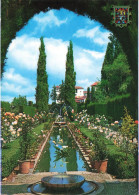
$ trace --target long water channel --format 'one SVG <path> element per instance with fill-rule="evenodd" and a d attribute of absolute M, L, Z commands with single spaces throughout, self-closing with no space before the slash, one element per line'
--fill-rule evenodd
<path fill-rule="evenodd" d="M 38 172 L 58 172 L 75 171 L 89 171 L 89 167 L 88 166 L 85 162 L 72 136 L 66 126 L 63 128 L 53 128 L 53 130 L 50 136 L 50 138 L 45 147 L 37 165 L 34 171 L 35 173 Z"/>

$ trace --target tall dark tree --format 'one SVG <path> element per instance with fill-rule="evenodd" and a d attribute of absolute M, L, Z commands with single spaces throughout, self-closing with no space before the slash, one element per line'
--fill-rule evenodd
<path fill-rule="evenodd" d="M 90 103 L 90 87 L 88 87 L 87 90 L 87 96 L 86 101 L 86 105 Z"/>
<path fill-rule="evenodd" d="M 67 57 L 66 64 L 65 81 L 65 101 L 66 105 L 67 105 L 74 109 L 75 110 L 76 110 L 75 93 L 76 76 L 76 74 L 74 70 L 74 66 L 73 51 L 73 45 L 71 40 L 70 43 L 68 47 Z"/>
<path fill-rule="evenodd" d="M 91 88 L 91 102 L 95 102 L 95 90 L 93 86 Z"/>
<path fill-rule="evenodd" d="M 55 85 L 54 85 L 51 92 L 50 96 L 52 100 L 56 103 L 57 98 L 56 87 Z"/>
<path fill-rule="evenodd" d="M 38 112 L 44 111 L 48 112 L 48 101 L 49 97 L 48 86 L 48 76 L 46 72 L 46 58 L 45 47 L 43 39 L 43 37 L 40 38 L 41 44 L 39 50 L 40 51 L 37 67 L 37 79 L 36 96 L 36 105 Z"/>
<path fill-rule="evenodd" d="M 65 84 L 63 80 L 62 79 L 62 84 L 60 84 L 60 93 L 58 98 L 62 104 L 63 101 L 64 103 L 65 101 Z"/>
<path fill-rule="evenodd" d="M 101 76 L 101 80 L 103 80 L 103 84 L 104 90 L 105 93 L 109 94 L 108 82 L 110 82 L 110 81 L 106 74 L 105 70 L 106 68 L 111 66 L 112 65 L 114 61 L 122 51 L 122 48 L 119 42 L 116 37 L 112 34 L 110 34 L 109 38 L 110 42 L 108 44 L 106 52 L 104 59 L 103 66 L 102 64 Z"/>

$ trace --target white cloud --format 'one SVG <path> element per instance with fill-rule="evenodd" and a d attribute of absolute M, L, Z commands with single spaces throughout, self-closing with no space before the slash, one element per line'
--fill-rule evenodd
<path fill-rule="evenodd" d="M 77 38 L 81 37 L 94 38 L 94 37 L 96 33 L 97 31 L 98 33 L 99 27 L 97 26 L 94 28 L 89 30 L 85 29 L 80 29 L 72 36 L 79 37 Z"/>
<path fill-rule="evenodd" d="M 7 58 L 10 58 L 16 65 L 16 66 L 24 68 L 29 70 L 33 70 L 37 69 L 37 64 L 39 53 L 40 40 L 36 38 L 26 36 L 25 34 L 24 36 L 16 37 L 17 38 L 13 40 L 9 47 L 8 51 Z"/>
<path fill-rule="evenodd" d="M 37 22 L 38 24 L 36 25 L 38 25 L 35 30 L 37 30 L 39 27 L 39 29 L 42 33 L 46 27 L 47 26 L 51 27 L 56 26 L 60 27 L 59 26 L 66 23 L 67 22 L 67 18 L 66 18 L 63 20 L 58 19 L 58 17 L 56 17 L 53 10 L 51 10 L 46 13 L 48 14 L 41 12 L 40 14 L 36 14 L 33 18 L 33 20 Z"/>
<path fill-rule="evenodd" d="M 31 71 L 35 71 L 37 70 L 37 66 L 39 55 L 40 40 L 39 38 L 35 38 L 24 36 L 20 36 L 22 37 L 17 37 L 17 38 L 13 40 L 9 47 L 8 58 L 15 62 L 15 66 L 20 67 L 23 69 L 25 69 Z M 44 38 L 45 48 L 47 57 L 46 60 L 46 65 L 48 74 L 56 75 L 57 74 L 64 75 L 65 71 L 65 67 L 66 57 L 68 42 L 65 42 L 60 39 L 48 38 Z"/>
<path fill-rule="evenodd" d="M 99 59 L 104 58 L 105 54 L 105 52 L 98 52 L 84 49 L 83 51 L 84 51 L 92 55 L 92 57 L 97 58 L 95 59 Z"/>
<path fill-rule="evenodd" d="M 58 76 L 64 78 L 65 72 L 66 56 L 67 52 L 67 48 L 69 43 L 65 41 L 65 42 L 62 40 L 61 39 L 45 38 L 44 40 L 46 48 L 47 60 L 47 65 L 46 63 L 47 69 L 48 74 L 55 75 L 60 75 Z"/>
<path fill-rule="evenodd" d="M 81 80 L 78 80 L 77 83 L 77 87 L 78 85 L 83 87 L 85 91 L 86 89 L 87 91 L 87 88 L 91 86 L 91 83 L 92 85 L 94 81 L 90 81 L 89 79 L 85 79 Z"/>
<path fill-rule="evenodd" d="M 26 78 L 22 76 L 18 73 L 19 74 L 15 73 L 15 72 L 14 68 L 11 68 L 6 71 L 8 72 L 5 72 L 3 78 L 2 82 L 2 86 L 1 90 L 3 94 L 11 94 L 11 93 L 18 96 L 19 95 L 27 95 L 33 93 L 35 93 L 35 87 L 32 83 L 32 81 L 27 78 Z"/>
<path fill-rule="evenodd" d="M 103 60 L 103 58 L 97 58 L 92 55 L 89 55 L 91 54 L 85 51 L 83 50 L 85 49 L 80 48 L 76 48 L 75 51 L 75 62 L 74 60 L 75 64 L 76 76 L 77 84 L 79 80 L 86 80 L 87 77 L 88 79 L 88 80 L 92 81 L 96 81 L 98 77 L 99 78 L 100 78 L 100 74 Z M 91 52 L 90 49 L 89 51 Z"/>
<path fill-rule="evenodd" d="M 72 36 L 78 37 L 76 38 L 84 37 L 88 38 L 92 41 L 96 43 L 96 44 L 103 45 L 107 44 L 109 41 L 108 36 L 109 38 L 110 33 L 108 32 L 103 32 L 101 31 L 99 26 L 97 26 L 91 29 L 88 29 L 90 30 L 83 28 L 85 29 L 80 29 Z"/>
<path fill-rule="evenodd" d="M 33 93 L 35 94 L 35 86 L 31 85 L 32 84 L 25 86 L 23 86 L 19 84 L 13 83 L 11 83 L 6 81 L 2 83 L 2 92 L 11 93 L 19 95 L 27 95 Z"/>
<path fill-rule="evenodd" d="M 14 97 L 6 95 L 2 95 L 1 98 L 2 101 L 12 102 L 14 98 Z"/>
<path fill-rule="evenodd" d="M 4 73 L 4 79 L 10 81 L 11 82 L 15 82 L 17 84 L 18 83 L 19 84 L 20 83 L 22 85 L 28 85 L 30 81 L 26 78 L 22 77 L 20 74 L 16 74 L 14 69 L 12 68 L 11 68 L 7 70 L 8 71 Z"/>

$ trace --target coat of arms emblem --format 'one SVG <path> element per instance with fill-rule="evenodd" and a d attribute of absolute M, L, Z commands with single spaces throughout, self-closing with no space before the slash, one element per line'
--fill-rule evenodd
<path fill-rule="evenodd" d="M 129 25 L 131 22 L 131 15 L 130 8 L 132 7 L 128 6 L 114 6 L 113 4 L 112 9 L 113 7 L 113 11 L 111 15 L 113 15 L 113 19 L 112 23 L 116 25 L 118 27 L 123 28 L 121 27 L 126 27 L 128 23 Z"/>

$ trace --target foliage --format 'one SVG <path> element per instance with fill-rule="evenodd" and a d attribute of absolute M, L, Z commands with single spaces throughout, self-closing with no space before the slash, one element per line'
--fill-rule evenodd
<path fill-rule="evenodd" d="M 91 102 L 95 102 L 96 98 L 95 100 L 95 90 L 93 86 L 91 88 Z"/>
<path fill-rule="evenodd" d="M 107 98 L 108 99 L 106 91 L 104 89 L 106 86 L 107 85 L 105 81 L 103 79 L 97 86 L 97 88 L 95 92 L 93 88 L 93 92 L 91 93 L 93 93 L 93 97 L 92 101 L 93 103 L 97 102 L 102 103 L 106 102 Z"/>
<path fill-rule="evenodd" d="M 46 72 L 46 60 L 45 47 L 43 39 L 43 37 L 40 38 L 41 42 L 41 45 L 39 49 L 40 52 L 38 61 L 37 74 L 37 79 L 36 96 L 36 105 L 37 109 L 39 112 L 44 111 L 47 113 L 48 113 L 48 101 L 49 97 L 48 86 L 48 76 Z"/>
<path fill-rule="evenodd" d="M 131 117 L 128 112 L 126 107 L 124 107 L 124 113 L 125 111 L 124 116 L 122 119 L 123 120 L 122 123 L 121 132 L 123 136 L 123 137 L 127 137 L 129 140 L 133 140 L 134 137 L 135 139 L 136 135 L 136 131 L 135 133 L 136 129 L 135 126 L 136 126 L 133 119 Z"/>
<path fill-rule="evenodd" d="M 86 105 L 90 103 L 90 87 L 88 87 L 87 90 L 87 96 L 85 104 L 86 104 Z"/>
<path fill-rule="evenodd" d="M 36 108 L 32 106 L 24 106 L 23 108 L 23 112 L 27 115 L 31 116 L 32 118 L 34 116 L 36 112 Z"/>
<path fill-rule="evenodd" d="M 104 71 L 106 75 L 108 85 L 108 92 L 109 96 L 113 96 L 119 94 L 127 93 L 132 79 L 131 72 L 131 71 L 128 64 L 127 59 L 124 53 L 120 53 L 116 59 L 115 59 L 113 63 L 104 67 Z"/>
<path fill-rule="evenodd" d="M 19 95 L 19 97 L 15 98 L 17 97 L 14 98 L 11 104 L 11 106 L 16 107 L 23 106 L 27 106 L 27 101 L 26 96 L 23 96 Z"/>
<path fill-rule="evenodd" d="M 30 119 L 26 119 L 26 121 L 22 122 L 22 130 L 20 136 L 20 148 L 21 160 L 26 160 L 31 158 L 31 156 L 30 152 L 31 146 L 34 140 L 33 141 L 32 130 L 31 126 L 32 120 Z"/>
<path fill-rule="evenodd" d="M 93 137 L 95 137 L 94 141 L 93 142 L 93 146 L 94 156 L 93 160 L 97 160 L 97 161 L 101 160 L 105 160 L 107 157 L 107 151 L 106 144 L 103 138 L 102 137 L 101 133 L 97 130 L 96 129 L 93 133 Z"/>
<path fill-rule="evenodd" d="M 137 131 L 136 124 L 135 125 L 134 121 L 128 113 L 127 109 L 128 108 L 124 107 L 124 117 L 122 119 L 122 125 L 120 131 L 124 139 L 123 138 L 123 142 L 122 149 L 126 152 L 126 156 L 129 154 L 127 153 L 132 153 L 134 148 L 132 148 L 132 144 L 130 144 L 130 140 L 134 141 L 133 140 L 133 139 L 138 137 L 135 136 L 137 135 Z"/>
<path fill-rule="evenodd" d="M 54 156 L 55 158 L 54 162 L 55 162 L 63 158 L 65 158 L 69 157 L 69 150 L 71 149 L 67 148 L 64 148 L 60 149 L 59 147 L 55 146 L 53 147 L 56 149 L 55 154 L 56 152 L 56 156 Z"/>
<path fill-rule="evenodd" d="M 65 84 L 63 80 L 62 79 L 62 84 L 60 84 L 60 93 L 58 97 L 58 101 L 59 99 L 61 103 L 64 102 L 65 102 Z"/>
<path fill-rule="evenodd" d="M 57 98 L 56 87 L 55 85 L 54 85 L 51 92 L 50 96 L 52 100 L 56 103 Z"/>
<path fill-rule="evenodd" d="M 101 72 L 101 83 L 102 83 L 99 87 L 99 94 L 100 92 L 104 93 L 104 96 L 113 97 L 116 95 L 128 93 L 130 88 L 131 82 L 133 78 L 131 74 L 131 70 L 129 69 L 129 65 L 126 57 L 118 40 L 111 34 L 109 37 L 110 41 L 108 44 L 104 60 Z"/>
<path fill-rule="evenodd" d="M 76 111 L 75 93 L 76 76 L 76 74 L 74 70 L 74 66 L 73 51 L 73 45 L 71 40 L 68 48 L 66 63 L 66 67 L 65 80 L 65 102 L 67 106 L 69 106 Z"/>
<path fill-rule="evenodd" d="M 28 101 L 28 106 L 33 106 L 33 102 L 32 101 Z"/>
<path fill-rule="evenodd" d="M 18 164 L 18 160 L 20 159 L 20 151 L 18 150 L 14 153 L 12 150 L 11 153 L 12 155 L 10 157 L 6 157 L 6 155 L 3 155 L 2 158 L 2 178 L 7 177 L 8 177 L 13 170 Z"/>
<path fill-rule="evenodd" d="M 11 111 L 10 105 L 11 106 L 9 102 L 1 101 L 1 108 L 2 108 L 4 112 L 8 112 Z"/>
<path fill-rule="evenodd" d="M 7 149 L 6 147 L 2 149 L 2 178 L 9 176 L 10 174 L 13 170 L 18 164 L 18 160 L 22 159 L 21 158 L 20 146 L 19 142 L 19 138 L 9 143 L 9 147 Z M 40 134 L 43 138 L 44 131 L 43 130 L 43 126 L 46 124 L 44 123 L 40 125 L 39 125 L 33 129 L 33 136 L 32 143 L 33 142 L 30 149 L 30 155 L 35 154 L 36 151 L 35 150 L 38 146 L 39 142 L 40 144 L 39 138 L 40 140 Z M 49 125 L 48 122 L 47 125 Z M 35 138 L 35 141 L 33 141 L 34 140 Z"/>
<path fill-rule="evenodd" d="M 95 158 L 95 150 L 94 152 L 95 147 L 95 143 L 97 143 L 96 152 L 97 155 L 98 153 L 98 157 L 101 157 L 102 159 L 106 157 L 108 158 L 108 173 L 113 175 L 117 177 L 118 178 L 134 178 L 137 171 L 137 166 L 135 166 L 137 159 L 135 159 L 133 154 L 129 154 L 127 158 L 125 152 L 122 152 L 119 147 L 116 146 L 111 140 L 107 140 L 103 133 L 101 132 L 99 132 L 98 127 L 96 130 L 95 128 L 93 129 L 92 130 L 78 125 L 77 121 L 76 124 L 77 125 L 71 124 L 70 125 L 70 129 L 72 129 L 77 137 L 80 136 L 86 137 L 85 139 L 86 141 L 88 137 L 89 139 L 89 144 L 90 146 L 93 144 L 92 152 L 90 153 L 91 157 L 95 160 L 95 159 L 99 160 L 99 158 Z M 101 155 L 101 151 L 99 155 L 99 153 L 102 149 L 102 157 Z M 106 149 L 103 149 L 103 142 L 104 144 L 104 148 Z M 100 141 L 100 146 L 99 143 L 99 139 Z M 82 132 L 82 136 L 81 134 Z"/>
<path fill-rule="evenodd" d="M 133 102 L 133 100 L 132 96 L 129 95 L 131 94 L 124 94 L 126 95 L 117 96 L 114 98 L 109 99 L 106 103 L 91 103 L 88 105 L 87 106 L 87 113 L 92 115 L 97 114 L 103 115 L 103 114 L 112 118 L 112 120 L 120 120 L 123 115 L 124 106 L 126 106 L 130 112 L 131 116 L 135 119 L 137 118 L 137 113 L 135 111 L 134 106 L 135 102 Z"/>

